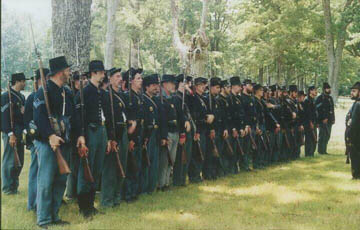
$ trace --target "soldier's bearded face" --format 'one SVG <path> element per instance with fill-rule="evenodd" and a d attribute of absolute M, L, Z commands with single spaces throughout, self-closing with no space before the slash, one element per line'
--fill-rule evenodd
<path fill-rule="evenodd" d="M 352 89 L 351 92 L 351 98 L 354 100 L 358 99 L 360 95 L 360 91 L 357 89 Z"/>
<path fill-rule="evenodd" d="M 331 89 L 329 88 L 327 89 L 325 89 L 325 91 L 327 94 L 331 94 Z"/>
<path fill-rule="evenodd" d="M 110 77 L 110 81 L 111 85 L 118 87 L 120 87 L 122 82 L 122 77 L 120 72 L 118 72 L 114 74 Z"/>
<path fill-rule="evenodd" d="M 252 84 L 247 84 L 246 87 L 245 87 L 248 93 L 252 93 L 253 92 L 253 88 Z"/>

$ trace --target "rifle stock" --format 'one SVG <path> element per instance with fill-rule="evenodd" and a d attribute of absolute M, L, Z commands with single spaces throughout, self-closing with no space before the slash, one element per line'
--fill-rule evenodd
<path fill-rule="evenodd" d="M 146 144 L 144 143 L 142 150 L 142 157 L 144 164 L 146 167 L 150 167 L 151 163 L 149 158 L 148 156 Z"/>
<path fill-rule="evenodd" d="M 252 134 L 250 130 L 250 132 L 249 135 L 253 150 L 257 150 L 257 149 L 256 143 L 252 135 L 250 134 Z"/>
<path fill-rule="evenodd" d="M 125 178 L 126 176 L 122 165 L 120 159 L 118 152 L 115 153 L 116 159 L 116 160 L 118 171 L 120 177 Z"/>
<path fill-rule="evenodd" d="M 237 148 L 238 148 L 240 153 L 242 156 L 245 155 L 245 154 L 239 140 L 239 137 L 237 138 L 236 139 Z"/>
<path fill-rule="evenodd" d="M 88 158 L 84 156 L 84 157 L 81 158 L 81 159 L 83 163 L 84 173 L 84 177 L 87 182 L 94 183 L 94 179 L 91 172 L 89 165 Z"/>
<path fill-rule="evenodd" d="M 201 162 L 205 161 L 204 160 L 204 156 L 203 153 L 201 149 L 200 141 L 198 140 L 197 140 L 193 142 L 193 152 L 198 154 L 195 154 L 198 156 L 198 160 Z"/>
<path fill-rule="evenodd" d="M 133 151 L 130 151 L 129 149 L 128 154 L 128 162 L 127 162 L 129 169 L 132 173 L 137 173 L 139 169 L 138 168 L 137 163 L 136 165 L 136 160 L 134 156 Z"/>
<path fill-rule="evenodd" d="M 181 162 L 184 166 L 187 162 L 187 156 L 185 148 L 185 144 L 183 145 L 179 145 L 180 150 L 181 154 Z"/>
<path fill-rule="evenodd" d="M 11 129 L 13 133 L 13 135 L 15 135 L 14 120 L 13 104 L 12 99 L 10 83 L 9 81 L 8 85 L 8 89 L 9 105 L 10 119 Z M 21 166 L 20 158 L 19 157 L 17 147 L 17 140 L 13 148 L 14 152 L 14 163 L 16 168 L 20 168 Z"/>
<path fill-rule="evenodd" d="M 228 151 L 226 152 L 231 156 L 235 155 L 234 154 L 234 152 L 232 146 L 231 146 L 228 138 L 226 138 L 225 140 L 224 138 L 225 144 L 226 146 Z"/>
<path fill-rule="evenodd" d="M 214 157 L 219 158 L 220 156 L 218 149 L 214 140 L 213 139 L 209 140 L 211 141 L 211 143 L 213 150 L 212 149 L 213 155 Z"/>
<path fill-rule="evenodd" d="M 284 133 L 285 144 L 286 142 L 287 148 L 290 148 L 290 145 L 287 134 L 287 130 L 285 128 L 283 133 Z"/>

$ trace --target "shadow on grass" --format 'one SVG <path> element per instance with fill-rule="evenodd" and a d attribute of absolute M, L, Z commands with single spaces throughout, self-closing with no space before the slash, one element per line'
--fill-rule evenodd
<path fill-rule="evenodd" d="M 343 155 L 328 155 L 311 158 L 302 158 L 291 163 L 275 165 L 263 170 L 259 170 L 249 173 L 242 173 L 221 178 L 216 181 L 206 181 L 200 184 L 191 184 L 186 187 L 174 188 L 168 192 L 157 192 L 152 195 L 142 195 L 138 202 L 132 204 L 122 203 L 119 207 L 106 209 L 104 215 L 97 215 L 91 220 L 85 220 L 78 213 L 78 208 L 75 202 L 71 202 L 61 208 L 60 215 L 63 219 L 71 222 L 70 229 L 325 229 L 359 229 L 360 203 L 359 193 L 360 187 L 360 182 L 351 180 L 349 165 L 345 165 Z M 34 213 L 25 211 L 26 203 L 25 195 L 22 191 L 20 200 L 7 196 L 2 198 L 2 226 L 14 228 L 36 228 L 36 222 Z M 55 229 L 62 229 L 58 225 Z"/>

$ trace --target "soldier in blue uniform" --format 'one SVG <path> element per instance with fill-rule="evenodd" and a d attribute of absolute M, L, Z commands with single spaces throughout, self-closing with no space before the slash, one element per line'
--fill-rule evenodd
<path fill-rule="evenodd" d="M 125 195 L 124 199 L 128 202 L 132 202 L 137 200 L 138 196 L 141 192 L 141 179 L 140 181 L 142 158 L 143 139 L 144 117 L 144 112 L 142 90 L 142 85 L 143 81 L 142 76 L 142 69 L 138 69 L 130 68 L 124 75 L 126 82 L 126 87 L 129 90 L 124 94 L 125 98 L 125 101 L 128 105 L 128 137 L 129 141 L 128 154 L 128 165 L 126 174 L 127 176 L 125 180 Z M 136 167 L 130 167 L 129 161 L 132 161 Z"/>
<path fill-rule="evenodd" d="M 144 118 L 144 146 L 146 144 L 148 163 L 146 158 L 141 160 L 143 161 L 142 166 L 145 172 L 144 177 L 144 182 L 145 180 L 143 191 L 149 194 L 153 193 L 156 189 L 158 183 L 159 175 L 159 156 L 160 134 L 159 128 L 160 124 L 160 102 L 157 96 L 159 93 L 159 74 L 153 74 L 145 77 L 143 81 L 143 85 L 145 90 L 144 97 L 144 113 L 146 114 Z M 144 154 L 142 157 L 144 158 Z M 146 164 L 150 163 L 150 165 Z"/>
<path fill-rule="evenodd" d="M 121 177 L 119 169 L 117 167 L 116 154 L 119 155 L 120 162 L 123 167 L 124 172 L 126 171 L 126 167 L 128 146 L 127 125 L 126 126 L 127 118 L 127 109 L 124 96 L 120 89 L 122 82 L 121 68 L 113 68 L 108 71 L 109 81 L 109 86 L 112 90 L 107 90 L 106 95 L 110 108 L 106 111 L 109 113 L 106 117 L 110 117 L 106 121 L 106 126 L 108 139 L 111 143 L 105 154 L 104 164 L 101 179 L 101 205 L 105 207 L 113 207 L 119 205 L 122 198 L 124 178 Z M 114 116 L 112 118 L 110 103 L 110 93 L 112 93 Z M 114 118 L 115 130 L 113 128 L 113 120 Z"/>
<path fill-rule="evenodd" d="M 317 95 L 317 90 L 315 86 L 311 86 L 308 88 L 308 92 L 307 97 L 304 102 L 304 111 L 305 119 L 304 117 L 305 138 L 305 156 L 314 156 L 315 151 L 316 147 L 317 137 L 317 127 L 316 129 L 317 121 L 317 114 L 315 102 L 315 99 Z"/>
<path fill-rule="evenodd" d="M 192 155 L 192 144 L 194 133 L 193 134 L 194 127 L 194 123 L 192 119 L 188 105 L 189 101 L 189 89 L 186 78 L 184 84 L 184 76 L 185 75 L 181 74 L 176 77 L 176 86 L 177 90 L 174 97 L 178 98 L 176 100 L 181 102 L 181 112 L 183 113 L 185 121 L 184 126 L 185 124 L 185 132 L 186 138 L 185 142 L 182 146 L 179 144 L 177 149 L 176 158 L 174 163 L 173 180 L 173 186 L 186 186 L 186 179 L 190 162 Z M 182 151 L 184 147 L 186 156 L 183 156 Z"/>
<path fill-rule="evenodd" d="M 67 175 L 59 173 L 59 169 L 54 151 L 59 147 L 65 160 L 69 162 L 71 153 L 70 134 L 71 129 L 74 123 L 74 105 L 72 92 L 65 86 L 68 81 L 70 73 L 70 69 L 64 56 L 60 56 L 49 60 L 50 71 L 49 75 L 51 79 L 47 81 L 47 89 L 49 101 L 49 105 L 53 116 L 58 124 L 60 130 L 54 130 L 51 125 L 45 103 L 43 87 L 38 90 L 34 98 L 33 109 L 34 121 L 38 129 L 39 134 L 36 138 L 34 142 L 38 155 L 38 168 L 36 208 L 37 208 L 37 223 L 41 228 L 46 228 L 51 224 L 68 224 L 68 222 L 60 219 L 58 215 L 62 200 L 65 191 Z"/>
<path fill-rule="evenodd" d="M 304 102 L 306 95 L 304 91 L 303 90 L 299 90 L 301 91 L 298 91 L 297 105 L 298 112 L 297 117 L 298 117 L 297 121 L 296 136 L 297 144 L 295 153 L 295 157 L 296 159 L 300 158 L 301 148 L 305 143 L 304 134 L 305 130 L 304 125 L 305 127 L 305 119 Z"/>
<path fill-rule="evenodd" d="M 348 120 L 349 125 L 349 129 L 348 133 L 350 142 L 350 150 L 351 168 L 353 179 L 355 179 L 359 180 L 360 178 L 360 144 L 359 140 L 360 132 L 360 82 L 357 82 L 352 86 L 351 91 L 351 98 L 355 101 L 351 109 L 351 117 L 349 121 Z"/>
<path fill-rule="evenodd" d="M 227 135 L 223 135 L 222 139 L 218 141 L 223 143 L 219 145 L 219 150 L 222 154 L 221 155 L 221 161 L 218 165 L 217 174 L 218 176 L 222 176 L 231 173 L 230 167 L 230 163 L 235 156 L 234 150 L 230 140 L 231 136 L 228 132 L 232 130 L 232 124 L 231 115 L 233 111 L 230 110 L 229 96 L 231 91 L 231 88 L 229 80 L 221 80 L 221 91 L 219 95 L 216 100 L 218 105 L 221 112 L 221 119 L 224 124 L 222 128 L 224 132 L 227 131 Z M 236 164 L 231 164 L 234 165 Z"/>
<path fill-rule="evenodd" d="M 270 111 L 269 111 L 265 102 L 263 99 L 264 89 L 260 84 L 256 84 L 253 89 L 254 91 L 255 106 L 257 119 L 256 130 L 256 139 L 258 148 L 257 149 L 257 156 L 254 163 L 255 165 L 259 165 L 263 167 L 268 165 L 269 163 L 268 159 L 270 158 L 269 155 L 271 154 L 270 147 L 267 141 L 266 130 L 267 126 L 273 129 L 280 128 L 280 126 L 278 122 Z"/>
<path fill-rule="evenodd" d="M 72 146 L 72 152 L 70 160 L 70 165 L 71 173 L 69 174 L 67 179 L 66 194 L 65 193 L 66 198 L 70 200 L 77 197 L 77 188 L 78 172 L 80 161 L 78 150 L 76 146 L 77 141 L 77 137 L 75 136 L 75 132 L 71 132 Z M 69 88 L 70 87 L 74 96 L 75 101 L 75 97 L 79 91 L 80 85 L 80 75 L 78 71 L 76 71 L 72 73 L 72 78 L 71 76 L 70 81 L 74 81 L 70 84 Z M 83 79 L 83 86 L 85 86 L 86 85 Z"/>
<path fill-rule="evenodd" d="M 209 130 L 207 134 L 208 138 L 206 138 L 206 148 L 204 165 L 203 169 L 203 173 L 204 179 L 213 180 L 217 178 L 217 170 L 221 169 L 222 163 L 218 149 L 222 149 L 222 139 L 223 135 L 227 134 L 226 124 L 223 121 L 224 116 L 216 100 L 216 98 L 220 92 L 221 79 L 217 77 L 210 78 L 209 91 L 205 98 L 205 103 L 206 103 L 210 113 L 214 115 L 214 121 L 209 126 Z"/>
<path fill-rule="evenodd" d="M 25 83 L 26 79 L 24 73 L 16 73 L 11 75 L 11 85 L 10 89 L 12 98 L 13 112 L 14 110 L 13 116 L 14 128 L 11 127 L 10 111 L 9 92 L 6 92 L 1 95 L 1 127 L 4 150 L 1 168 L 2 192 L 5 194 L 15 194 L 18 192 L 19 182 L 19 176 L 21 172 L 24 161 L 24 145 L 22 136 L 24 128 L 24 113 L 25 97 L 21 92 L 25 87 Z M 14 154 L 14 147 L 17 147 L 17 151 L 20 159 L 21 167 L 15 167 Z"/>
<path fill-rule="evenodd" d="M 162 93 L 163 97 L 161 102 L 162 110 L 162 115 L 160 116 L 165 116 L 165 123 L 161 125 L 161 141 L 162 149 L 160 152 L 159 179 L 159 186 L 162 191 L 168 190 L 170 185 L 170 175 L 172 167 L 171 163 L 174 164 L 176 159 L 177 150 L 178 144 L 184 145 L 186 140 L 185 129 L 185 117 L 182 111 L 182 102 L 176 95 L 172 95 L 176 92 L 175 86 L 176 82 L 176 78 L 174 75 L 164 74 L 161 80 L 161 85 L 162 89 L 160 93 Z M 177 180 L 175 184 L 180 183 Z"/>
<path fill-rule="evenodd" d="M 281 109 L 279 97 L 280 91 L 280 89 L 278 85 L 273 85 L 269 87 L 271 91 L 270 96 L 268 101 L 268 105 L 271 104 L 269 108 L 270 112 L 273 114 L 275 118 L 279 123 L 280 125 L 281 119 Z M 271 160 L 272 163 L 275 163 L 279 161 L 281 144 L 282 136 L 280 130 L 281 129 L 273 129 L 275 130 L 270 130 L 270 134 L 269 134 L 271 150 L 272 153 Z"/>
<path fill-rule="evenodd" d="M 90 79 L 88 85 L 83 90 L 84 102 L 84 120 L 81 119 L 81 106 L 80 93 L 77 94 L 75 99 L 76 107 L 76 130 L 78 133 L 77 148 L 88 148 L 88 154 L 82 151 L 78 151 L 80 158 L 87 155 L 91 172 L 95 182 L 92 183 L 85 180 L 84 171 L 84 163 L 82 160 L 79 167 L 77 189 L 78 197 L 78 203 L 80 212 L 84 217 L 88 217 L 98 212 L 94 206 L 96 187 L 99 182 L 102 172 L 105 154 L 105 150 L 108 149 L 107 135 L 105 125 L 105 121 L 110 118 L 104 116 L 109 114 L 108 110 L 109 108 L 105 90 L 100 88 L 100 84 L 104 77 L 105 71 L 102 61 L 94 60 L 89 63 L 89 69 Z"/>
<path fill-rule="evenodd" d="M 31 159 L 29 171 L 28 192 L 28 200 L 27 209 L 29 210 L 36 211 L 36 204 L 37 184 L 38 162 L 38 156 L 36 152 L 35 146 L 33 142 L 35 137 L 38 133 L 37 128 L 34 123 L 33 116 L 33 104 L 36 91 L 35 91 L 30 94 L 26 100 L 25 104 L 24 121 L 26 132 L 26 148 L 30 151 L 31 155 Z M 42 86 L 40 76 L 41 78 L 39 69 L 35 71 L 35 76 L 33 79 L 38 87 Z M 45 76 L 49 73 L 49 69 L 43 68 L 43 72 Z"/>
<path fill-rule="evenodd" d="M 323 91 L 321 95 L 316 98 L 315 102 L 317 109 L 318 115 L 319 135 L 318 146 L 318 150 L 319 154 L 328 154 L 327 151 L 327 146 L 330 139 L 331 134 L 332 126 L 335 122 L 335 118 L 334 105 L 333 98 L 330 96 L 331 92 L 331 88 L 330 86 L 326 81 L 323 85 Z"/>
<path fill-rule="evenodd" d="M 190 97 L 189 104 L 191 115 L 195 123 L 196 127 L 194 138 L 193 146 L 196 147 L 198 142 L 200 142 L 200 149 L 203 154 L 205 154 L 206 148 L 206 138 L 209 137 L 205 134 L 209 132 L 209 125 L 213 123 L 214 119 L 214 115 L 210 113 L 210 112 L 205 102 L 205 99 L 203 95 L 205 91 L 207 83 L 207 78 L 199 77 L 194 79 L 194 94 Z M 198 151 L 197 152 L 193 152 L 189 168 L 189 181 L 192 183 L 198 183 L 202 181 L 201 174 L 203 163 Z"/>
<path fill-rule="evenodd" d="M 256 169 L 264 167 L 257 161 L 257 146 L 255 138 L 256 137 L 257 118 L 254 98 L 253 97 L 252 95 L 253 91 L 253 87 L 252 83 L 250 79 L 246 79 L 243 83 L 244 83 L 244 89 L 241 97 L 243 105 L 244 111 L 246 111 L 244 118 L 244 123 L 246 135 L 245 145 L 244 146 L 244 150 L 247 154 L 251 154 L 252 155 L 253 163 L 253 168 Z"/>

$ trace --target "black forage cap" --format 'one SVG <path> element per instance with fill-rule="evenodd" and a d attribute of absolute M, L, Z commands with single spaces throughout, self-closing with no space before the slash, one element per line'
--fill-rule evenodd
<path fill-rule="evenodd" d="M 297 85 L 289 85 L 289 92 L 297 92 L 298 90 Z"/>
<path fill-rule="evenodd" d="M 241 85 L 240 77 L 238 76 L 234 76 L 230 78 L 230 82 L 231 86 L 236 85 Z"/>
<path fill-rule="evenodd" d="M 217 85 L 221 86 L 221 79 L 218 77 L 214 77 L 210 79 L 210 85 L 213 86 L 217 86 Z"/>
<path fill-rule="evenodd" d="M 208 81 L 206 78 L 202 77 L 197 77 L 196 79 L 195 77 L 194 83 L 195 85 L 199 84 L 204 83 L 206 84 Z"/>

